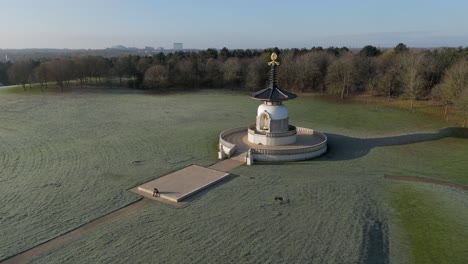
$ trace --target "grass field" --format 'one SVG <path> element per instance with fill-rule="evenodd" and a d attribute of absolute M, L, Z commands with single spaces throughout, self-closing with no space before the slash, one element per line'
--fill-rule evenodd
<path fill-rule="evenodd" d="M 327 103 L 315 97 L 301 97 L 288 103 L 291 123 L 320 130 L 329 134 L 330 150 L 326 155 L 316 160 L 294 163 L 244 165 L 233 172 L 240 176 L 218 186 L 181 209 L 157 203 L 151 204 L 63 247 L 35 258 L 37 263 L 90 262 L 113 262 L 228 263 L 237 262 L 266 263 L 350 263 L 397 263 L 412 262 L 455 263 L 468 258 L 468 253 L 459 249 L 468 247 L 466 236 L 453 235 L 457 228 L 467 230 L 468 215 L 456 213 L 468 210 L 466 191 L 420 183 L 400 183 L 382 178 L 384 174 L 418 176 L 468 184 L 468 139 L 460 137 L 446 137 L 442 129 L 448 123 L 420 114 L 376 105 Z M 216 162 L 217 135 L 224 129 L 253 123 L 258 103 L 241 94 L 213 91 L 166 95 L 152 95 L 130 90 L 90 90 L 51 94 L 0 93 L 0 260 L 31 247 L 138 199 L 136 195 L 129 193 L 127 189 L 191 164 L 208 165 Z M 272 199 L 278 195 L 289 198 L 290 204 L 280 205 Z M 434 249 L 442 245 L 445 253 L 434 256 Z M 426 223 L 431 229 L 423 230 L 413 223 Z M 447 240 L 461 247 L 447 246 Z M 139 165 L 131 164 L 135 160 L 145 161 Z M 414 201 L 422 205 L 413 210 Z M 428 246 L 427 241 L 438 241 Z"/>
<path fill-rule="evenodd" d="M 401 245 L 414 252 L 413 253 L 413 263 L 462 263 L 466 262 L 468 241 L 468 210 L 460 210 L 460 208 L 468 208 L 468 203 L 466 196 L 466 191 L 454 191 L 446 192 L 445 188 L 428 184 L 406 183 L 396 183 L 389 186 L 390 192 L 398 213 L 398 217 L 403 227 L 407 232 L 409 239 Z"/>

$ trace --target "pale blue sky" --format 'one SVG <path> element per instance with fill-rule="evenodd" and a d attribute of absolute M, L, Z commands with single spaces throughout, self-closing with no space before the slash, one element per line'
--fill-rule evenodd
<path fill-rule="evenodd" d="M 336 46 L 361 47 L 368 44 L 384 47 L 393 47 L 401 41 L 412 47 L 457 46 L 468 46 L 468 0 L 393 0 L 389 1 L 371 0 L 331 0 L 327 1 L 303 0 L 234 0 L 230 1 L 194 0 L 156 0 L 152 1 L 94 0 L 0 0 L 0 48 L 103 48 L 118 44 L 141 47 L 147 46 L 171 48 L 173 42 L 183 42 L 185 48 L 221 48 L 225 46 L 229 48 L 263 48 L 277 46 L 281 48 L 323 46 Z"/>

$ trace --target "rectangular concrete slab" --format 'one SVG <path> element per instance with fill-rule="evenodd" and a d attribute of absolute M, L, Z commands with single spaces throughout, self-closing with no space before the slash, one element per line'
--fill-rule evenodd
<path fill-rule="evenodd" d="M 160 197 L 154 197 L 151 192 L 151 194 L 145 191 L 140 191 L 137 186 L 128 190 L 129 191 L 144 197 L 148 199 L 148 200 L 152 200 L 156 201 L 169 205 L 176 207 L 182 207 L 185 205 L 185 201 L 178 202 L 174 202 Z"/>
<path fill-rule="evenodd" d="M 137 187 L 138 191 L 148 195 L 152 195 L 155 187 L 160 191 L 160 198 L 166 199 L 173 202 L 179 202 L 185 198 L 221 180 L 229 175 L 228 173 L 206 168 L 196 165 L 192 165 L 182 169 L 141 185 Z"/>

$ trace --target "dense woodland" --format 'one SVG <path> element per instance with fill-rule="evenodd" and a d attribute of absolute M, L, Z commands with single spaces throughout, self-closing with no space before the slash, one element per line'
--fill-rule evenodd
<path fill-rule="evenodd" d="M 268 62 L 272 51 L 279 53 L 280 68 L 279 81 L 280 87 L 297 92 L 314 92 L 322 94 L 331 94 L 343 99 L 351 95 L 366 93 L 374 96 L 399 97 L 408 100 L 412 110 L 414 101 L 425 99 L 439 100 L 447 106 L 454 105 L 461 111 L 468 112 L 468 48 L 410 49 L 401 43 L 395 47 L 384 51 L 369 45 L 354 53 L 345 47 L 340 48 L 332 47 L 328 48 L 314 47 L 310 49 L 301 49 L 229 50 L 225 47 L 221 50 L 211 49 L 193 52 L 158 53 L 150 56 L 140 56 L 130 55 L 108 58 L 97 56 L 78 56 L 55 59 L 28 60 L 0 63 L 0 84 L 21 84 L 25 90 L 33 83 L 39 83 L 41 89 L 47 89 L 51 82 L 62 89 L 70 85 L 81 86 L 99 85 L 112 86 L 124 86 L 137 89 L 167 90 L 177 88 L 189 89 L 198 88 L 217 88 L 244 89 L 252 91 L 266 87 L 268 80 Z"/>

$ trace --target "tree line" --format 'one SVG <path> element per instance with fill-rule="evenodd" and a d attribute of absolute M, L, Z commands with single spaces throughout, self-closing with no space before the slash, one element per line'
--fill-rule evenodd
<path fill-rule="evenodd" d="M 244 89 L 252 91 L 264 88 L 268 83 L 268 62 L 273 51 L 280 55 L 279 81 L 280 87 L 297 92 L 316 92 L 322 94 L 333 94 L 342 99 L 354 94 L 369 93 L 374 96 L 399 97 L 409 100 L 411 110 L 415 101 L 421 99 L 436 99 L 445 102 L 447 112 L 449 105 L 456 104 L 459 109 L 463 110 L 467 109 L 468 63 L 468 48 L 410 49 L 401 42 L 396 47 L 383 51 L 376 47 L 369 45 L 357 51 L 352 51 L 345 47 L 339 47 L 300 49 L 230 50 L 226 48 L 219 50 L 214 49 L 192 52 L 159 53 L 148 56 L 140 56 L 130 55 L 108 58 L 97 56 L 80 56 L 38 61 L 25 60 L 0 64 L 0 83 L 21 84 L 25 90 L 32 83 L 38 83 L 42 89 L 48 88 L 48 83 L 53 82 L 63 90 L 67 85 L 105 85 L 109 86 L 116 85 L 140 89 L 201 88 L 219 88 Z"/>

